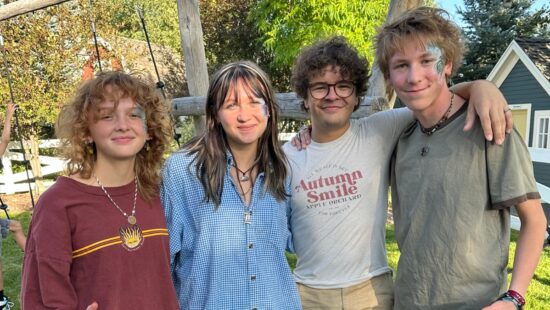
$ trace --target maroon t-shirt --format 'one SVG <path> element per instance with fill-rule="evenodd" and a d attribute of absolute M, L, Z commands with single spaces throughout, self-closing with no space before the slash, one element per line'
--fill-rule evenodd
<path fill-rule="evenodd" d="M 100 309 L 179 309 L 174 287 L 171 279 L 169 255 L 169 239 L 163 212 L 158 196 L 151 202 L 144 201 L 138 195 L 135 216 L 137 220 L 137 227 L 129 224 L 127 219 L 111 202 L 100 187 L 86 185 L 66 177 L 59 177 L 56 183 L 41 196 L 36 206 L 30 226 L 23 265 L 22 286 L 21 296 L 23 309 L 75 309 L 82 310 L 96 300 Z M 106 188 L 108 193 L 124 212 L 130 214 L 133 206 L 134 196 L 134 181 L 127 185 L 119 187 Z"/>

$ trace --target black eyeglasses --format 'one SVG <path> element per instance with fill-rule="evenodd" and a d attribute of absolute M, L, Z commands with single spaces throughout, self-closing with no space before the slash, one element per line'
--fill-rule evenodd
<path fill-rule="evenodd" d="M 346 98 L 352 95 L 356 86 L 350 81 L 343 80 L 333 84 L 321 83 L 315 83 L 309 85 L 309 91 L 311 96 L 316 99 L 324 99 L 329 93 L 331 87 L 334 87 L 335 92 L 338 96 L 342 98 Z"/>

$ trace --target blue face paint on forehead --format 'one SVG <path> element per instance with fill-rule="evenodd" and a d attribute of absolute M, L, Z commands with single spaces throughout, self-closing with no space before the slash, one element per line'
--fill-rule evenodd
<path fill-rule="evenodd" d="M 431 43 L 427 45 L 426 50 L 429 53 L 435 57 L 436 59 L 434 66 L 435 71 L 440 75 L 444 74 L 443 73 L 444 65 L 443 53 L 440 47 L 432 43 Z"/>

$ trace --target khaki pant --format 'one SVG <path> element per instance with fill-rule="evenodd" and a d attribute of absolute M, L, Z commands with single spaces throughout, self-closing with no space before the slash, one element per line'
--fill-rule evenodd
<path fill-rule="evenodd" d="M 350 287 L 333 289 L 317 289 L 298 283 L 298 288 L 301 298 L 303 309 L 334 310 L 341 310 L 378 309 L 391 310 L 393 307 L 393 282 L 391 274 L 387 273 Z"/>

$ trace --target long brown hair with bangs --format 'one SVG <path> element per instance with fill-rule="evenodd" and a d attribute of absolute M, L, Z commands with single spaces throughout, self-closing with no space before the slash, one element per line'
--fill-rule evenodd
<path fill-rule="evenodd" d="M 196 154 L 194 161 L 196 174 L 205 190 L 205 200 L 213 202 L 216 208 L 220 205 L 224 179 L 226 171 L 228 146 L 226 135 L 218 119 L 217 115 L 225 100 L 232 85 L 235 85 L 239 79 L 249 88 L 253 95 L 264 100 L 269 110 L 269 115 L 267 127 L 259 141 L 257 151 L 259 172 L 265 172 L 263 195 L 267 190 L 279 201 L 286 199 L 288 195 L 285 190 L 285 181 L 287 174 L 287 160 L 280 146 L 278 139 L 278 108 L 270 81 L 266 73 L 255 64 L 249 61 L 240 61 L 225 65 L 212 75 L 206 99 L 206 132 L 192 139 L 182 147 L 190 154 Z"/>
<path fill-rule="evenodd" d="M 87 122 L 95 120 L 98 105 L 103 101 L 112 100 L 117 104 L 118 100 L 125 98 L 131 98 L 145 111 L 148 134 L 150 138 L 146 146 L 136 154 L 135 171 L 139 184 L 139 194 L 146 200 L 150 200 L 157 195 L 160 182 L 160 168 L 163 162 L 163 155 L 170 140 L 172 125 L 169 115 L 169 108 L 167 103 L 154 88 L 138 78 L 119 71 L 100 73 L 94 78 L 83 83 L 77 90 L 72 100 L 62 107 L 56 123 L 56 135 L 61 141 L 61 156 L 67 160 L 66 173 L 70 175 L 77 174 L 82 178 L 87 179 L 92 175 L 96 158 L 95 146 L 87 144 L 86 140 L 90 135 Z M 88 151 L 91 146 L 94 152 Z"/>

